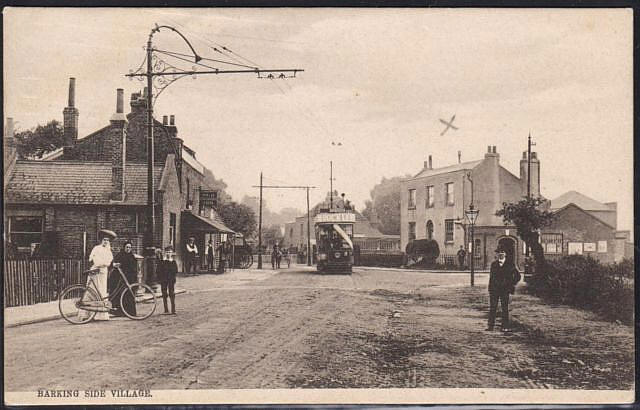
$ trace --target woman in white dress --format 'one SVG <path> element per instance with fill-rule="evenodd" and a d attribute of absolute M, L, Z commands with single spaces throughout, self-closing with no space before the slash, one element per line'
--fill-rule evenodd
<path fill-rule="evenodd" d="M 90 278 L 92 277 L 96 288 L 101 296 L 105 299 L 108 295 L 108 270 L 113 260 L 113 256 L 110 243 L 116 236 L 114 232 L 107 230 L 102 230 L 98 233 L 102 243 L 95 246 L 90 253 L 89 259 L 92 264 L 91 269 L 99 269 L 99 273 L 93 275 L 88 278 L 88 286 L 90 283 Z M 97 320 L 109 320 L 109 312 L 98 312 L 94 319 Z M 87 313 L 87 312 L 81 310 L 78 314 Z"/>

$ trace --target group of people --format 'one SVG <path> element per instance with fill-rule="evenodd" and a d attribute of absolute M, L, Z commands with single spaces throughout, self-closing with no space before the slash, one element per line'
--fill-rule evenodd
<path fill-rule="evenodd" d="M 123 298 L 122 295 L 127 289 L 127 285 L 120 275 L 113 273 L 109 277 L 109 268 L 114 267 L 119 267 L 129 284 L 138 283 L 138 265 L 133 250 L 133 245 L 130 241 L 126 241 L 118 254 L 114 258 L 111 247 L 111 243 L 117 236 L 113 231 L 104 229 L 99 231 L 99 237 L 100 243 L 93 248 L 90 254 L 91 270 L 98 271 L 87 280 L 88 286 L 92 283 L 96 291 L 103 297 L 108 297 L 111 302 L 111 310 L 97 313 L 94 320 L 108 320 L 112 317 L 125 316 L 124 310 L 135 316 L 136 306 L 134 296 L 128 291 Z M 176 275 L 178 270 L 176 262 L 173 258 L 173 248 L 169 246 L 165 248 L 164 253 L 160 252 L 156 273 L 157 279 L 161 286 L 165 314 L 175 314 L 175 291 Z M 169 311 L 167 301 L 168 297 L 171 302 L 171 311 Z M 88 314 L 88 311 L 80 310 L 79 315 Z"/>
<path fill-rule="evenodd" d="M 224 273 L 229 251 L 226 242 L 220 242 L 217 248 L 214 248 L 213 240 L 209 240 L 205 249 L 205 258 L 207 270 L 212 271 L 214 270 L 215 258 L 216 252 L 219 257 L 219 262 L 217 268 L 217 273 Z M 196 245 L 194 237 L 190 237 L 185 247 L 185 274 L 196 274 L 199 254 L 197 245 Z"/>

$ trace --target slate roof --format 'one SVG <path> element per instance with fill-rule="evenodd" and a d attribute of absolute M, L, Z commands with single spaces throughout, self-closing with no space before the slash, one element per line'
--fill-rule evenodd
<path fill-rule="evenodd" d="M 369 220 L 361 214 L 355 210 L 356 219 L 356 223 L 354 225 L 354 235 L 362 235 L 367 238 L 380 238 L 384 236 L 379 230 L 375 228 L 371 225 Z"/>
<path fill-rule="evenodd" d="M 573 203 L 580 208 L 587 211 L 614 211 L 604 204 L 599 202 L 580 193 L 572 190 L 567 192 L 552 200 L 550 208 L 554 210 L 562 208 L 569 204 Z"/>
<path fill-rule="evenodd" d="M 146 164 L 127 163 L 125 174 L 125 202 L 111 202 L 110 198 L 112 190 L 111 173 L 111 162 L 35 161 L 17 161 L 9 176 L 4 194 L 6 203 L 30 203 L 34 202 L 48 204 L 87 204 L 102 205 L 113 204 L 136 205 L 145 205 L 147 200 L 146 182 L 147 178 Z M 154 186 L 158 187 L 163 170 L 163 166 L 155 166 L 154 173 Z"/>
<path fill-rule="evenodd" d="M 474 168 L 482 162 L 482 160 L 472 161 L 464 162 L 444 167 L 431 169 L 424 169 L 414 176 L 412 179 L 442 174 L 452 172 L 464 170 L 469 170 Z"/>

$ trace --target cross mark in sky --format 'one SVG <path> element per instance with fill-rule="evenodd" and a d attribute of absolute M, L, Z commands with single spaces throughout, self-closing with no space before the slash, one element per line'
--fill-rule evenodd
<path fill-rule="evenodd" d="M 459 129 L 453 125 L 453 122 L 455 118 L 455 114 L 450 118 L 452 119 L 448 122 L 442 119 L 439 119 L 439 121 L 446 125 L 446 128 L 442 131 L 440 135 L 443 136 L 449 128 L 453 128 L 451 129 L 455 130 Z"/>

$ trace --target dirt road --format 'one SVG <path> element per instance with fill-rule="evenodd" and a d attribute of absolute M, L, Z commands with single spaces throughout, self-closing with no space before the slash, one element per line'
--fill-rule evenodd
<path fill-rule="evenodd" d="M 530 388 L 633 389 L 633 328 L 598 320 L 594 315 L 561 306 L 546 306 L 536 298 L 517 293 L 512 303 L 515 332 L 485 332 L 487 310 L 486 275 L 479 275 L 475 289 L 468 287 L 466 275 L 356 269 L 352 275 L 323 276 L 300 267 L 278 271 L 236 271 L 223 275 L 182 278 L 178 283 L 188 291 L 177 297 L 178 316 L 155 315 L 142 322 L 123 319 L 72 326 L 61 320 L 5 329 L 5 388 L 9 391 L 66 388 L 212 389 L 227 388 L 365 387 L 479 387 Z"/>

